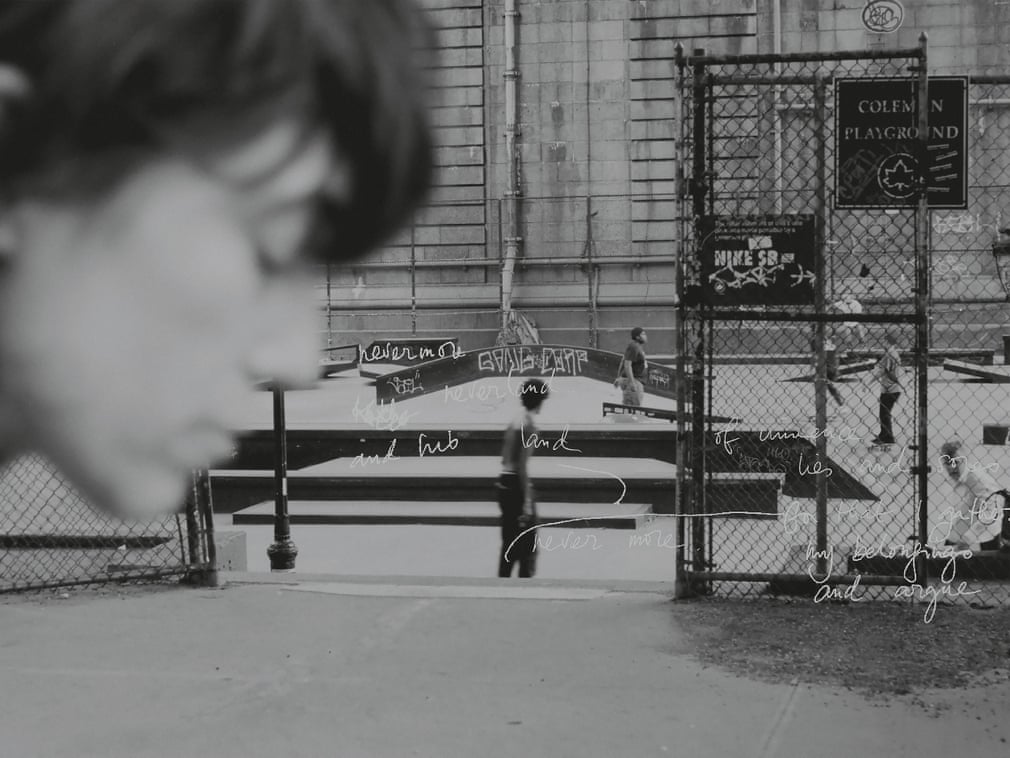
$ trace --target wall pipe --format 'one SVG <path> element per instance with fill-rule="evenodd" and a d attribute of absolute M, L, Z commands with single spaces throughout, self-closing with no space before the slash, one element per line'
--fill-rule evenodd
<path fill-rule="evenodd" d="M 593 264 L 598 267 L 632 264 L 636 266 L 659 265 L 670 266 L 669 256 L 656 254 L 640 256 L 613 255 L 593 258 Z M 418 269 L 483 268 L 498 267 L 502 261 L 490 259 L 474 259 L 458 258 L 454 259 L 424 261 L 418 260 L 412 265 Z M 526 267 L 572 265 L 584 265 L 587 260 L 584 255 L 580 257 L 525 258 L 516 264 L 520 268 Z M 382 261 L 352 264 L 351 272 L 387 269 L 408 269 L 412 266 L 410 260 Z M 348 288 L 350 285 L 337 285 L 335 289 Z"/>
<path fill-rule="evenodd" d="M 592 168 L 591 91 L 591 65 L 589 52 L 590 40 L 589 26 L 590 22 L 590 0 L 585 0 L 584 7 L 585 12 L 584 29 L 585 57 L 585 104 L 586 116 L 585 120 L 586 168 L 586 184 L 589 191 L 586 198 L 586 235 L 587 279 L 589 302 L 589 346 L 595 349 L 598 345 L 598 298 L 600 269 L 594 265 L 594 246 L 592 220 L 595 214 L 592 210 Z"/>
<path fill-rule="evenodd" d="M 521 164 L 517 145 L 519 135 L 517 85 L 518 78 L 516 32 L 518 15 L 517 0 L 505 0 L 504 21 L 504 43 L 506 60 L 503 75 L 505 90 L 505 132 L 507 175 L 504 206 L 506 211 L 506 232 L 504 238 L 504 259 L 502 268 L 501 309 L 503 335 L 508 327 L 512 304 L 515 265 L 520 253 L 521 241 L 519 218 L 521 189 Z"/>

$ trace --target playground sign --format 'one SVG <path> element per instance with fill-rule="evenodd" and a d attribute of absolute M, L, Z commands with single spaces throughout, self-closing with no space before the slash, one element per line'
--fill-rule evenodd
<path fill-rule="evenodd" d="M 928 133 L 927 164 L 921 173 L 917 157 L 919 139 L 917 97 L 917 80 L 913 78 L 840 78 L 835 78 L 835 208 L 901 208 L 915 205 L 920 174 L 924 174 L 929 208 L 963 209 L 967 206 L 967 77 L 930 77 L 928 83 Z"/>
<path fill-rule="evenodd" d="M 703 304 L 715 307 L 801 305 L 814 303 L 814 261 L 815 237 L 814 216 L 807 214 L 754 216 L 708 216 L 701 219 L 699 226 L 702 236 L 700 248 L 700 282 L 685 293 L 692 304 Z"/>

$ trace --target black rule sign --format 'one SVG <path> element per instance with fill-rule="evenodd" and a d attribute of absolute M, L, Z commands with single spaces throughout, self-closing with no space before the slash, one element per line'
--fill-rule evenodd
<path fill-rule="evenodd" d="M 689 289 L 687 294 L 692 303 L 720 307 L 751 305 L 771 306 L 810 304 L 814 302 L 814 263 L 815 233 L 813 216 L 806 214 L 790 215 L 736 216 L 710 216 L 702 218 L 699 225 L 702 235 L 700 250 L 700 285 Z"/>
<path fill-rule="evenodd" d="M 924 168 L 920 170 L 918 83 L 915 78 L 835 78 L 835 171 L 836 181 L 835 204 L 837 208 L 893 208 L 908 207 L 917 203 L 921 177 L 927 189 L 927 201 L 930 208 L 965 209 L 967 205 L 967 79 L 963 77 L 930 77 L 928 81 L 928 143 Z"/>

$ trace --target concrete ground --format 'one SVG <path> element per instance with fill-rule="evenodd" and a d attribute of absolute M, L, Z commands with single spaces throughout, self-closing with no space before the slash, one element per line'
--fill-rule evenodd
<path fill-rule="evenodd" d="M 746 680 L 696 662 L 685 642 L 668 584 L 549 580 L 365 578 L 293 574 L 227 574 L 221 588 L 111 588 L 91 592 L 0 597 L 0 754 L 14 758 L 294 757 L 479 756 L 678 756 L 684 758 L 827 758 L 857 756 L 1005 756 L 1010 684 L 933 695 L 958 704 L 936 719 L 906 698 L 870 703 L 858 695 L 801 682 L 775 685 Z"/>

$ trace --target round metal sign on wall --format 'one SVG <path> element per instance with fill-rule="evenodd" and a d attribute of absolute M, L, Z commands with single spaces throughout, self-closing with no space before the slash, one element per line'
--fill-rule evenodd
<path fill-rule="evenodd" d="M 868 0 L 862 12 L 862 23 L 867 30 L 874 33 L 894 33 L 901 27 L 904 17 L 904 8 L 899 0 Z"/>

